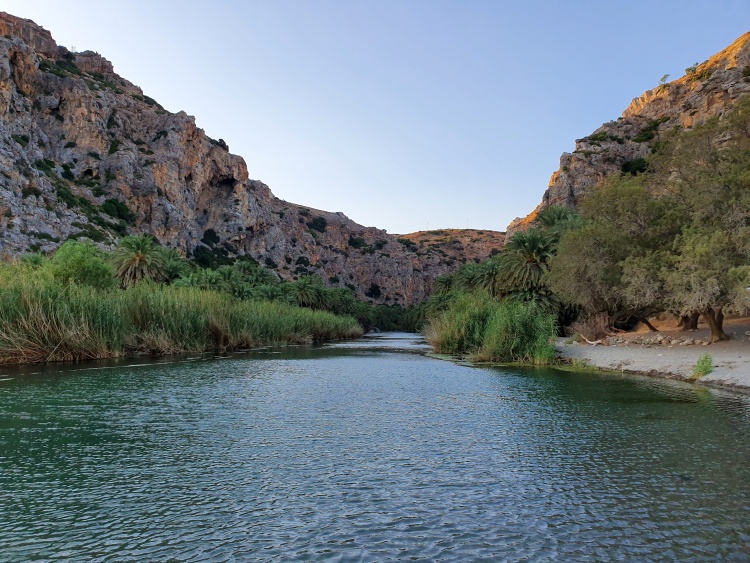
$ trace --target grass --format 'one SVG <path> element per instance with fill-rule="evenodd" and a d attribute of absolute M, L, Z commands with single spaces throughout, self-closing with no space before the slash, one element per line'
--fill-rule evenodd
<path fill-rule="evenodd" d="M 704 353 L 699 359 L 696 365 L 690 378 L 691 381 L 694 381 L 706 375 L 707 375 L 713 371 L 712 361 L 712 357 L 709 353 Z"/>
<path fill-rule="evenodd" d="M 477 361 L 508 362 L 537 365 L 546 365 L 554 362 L 555 352 L 550 340 L 557 334 L 554 316 L 533 305 L 507 301 L 499 303 L 483 292 L 468 292 L 462 294 L 452 302 L 448 309 L 432 318 L 425 330 L 425 336 L 438 354 L 467 355 Z"/>
<path fill-rule="evenodd" d="M 101 289 L 74 284 L 63 284 L 41 271 L 19 266 L 3 266 L 0 270 L 0 363 L 39 363 L 110 358 L 139 353 L 161 354 L 245 348 L 269 344 L 300 343 L 357 337 L 363 332 L 354 319 L 276 302 L 242 301 L 229 295 L 198 289 L 142 284 L 127 290 Z"/>

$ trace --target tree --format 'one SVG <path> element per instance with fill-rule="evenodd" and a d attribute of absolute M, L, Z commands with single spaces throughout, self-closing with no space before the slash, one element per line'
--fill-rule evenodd
<path fill-rule="evenodd" d="M 499 256 L 498 263 L 499 272 L 505 279 L 510 293 L 516 292 L 537 293 L 544 287 L 543 277 L 549 269 L 549 261 L 555 252 L 556 240 L 554 236 L 547 232 L 537 228 L 533 228 L 528 231 L 515 234 L 503 249 Z"/>
<path fill-rule="evenodd" d="M 727 233 L 720 231 L 711 231 L 707 232 L 693 228 L 686 230 L 675 242 L 675 253 L 668 267 L 664 268 L 663 275 L 672 306 L 682 314 L 687 314 L 696 311 L 702 314 L 710 328 L 712 342 L 729 339 L 728 335 L 723 331 L 723 322 L 725 311 L 742 311 L 749 305 L 747 289 L 748 283 L 748 266 L 738 255 Z"/>
<path fill-rule="evenodd" d="M 146 234 L 138 236 L 128 236 L 123 238 L 118 246 L 113 252 L 111 257 L 116 271 L 116 275 L 120 280 L 122 287 L 129 287 L 145 279 L 158 280 L 165 280 L 165 267 L 163 255 L 152 237 Z"/>
<path fill-rule="evenodd" d="M 172 283 L 172 282 L 188 272 L 189 268 L 188 263 L 175 248 L 159 248 L 159 249 L 162 256 L 164 280 L 168 283 Z"/>
<path fill-rule="evenodd" d="M 106 289 L 114 286 L 116 282 L 115 273 L 111 265 L 106 262 L 103 254 L 92 242 L 66 241 L 53 254 L 47 266 L 53 277 L 63 282 L 90 286 L 100 289 Z"/>
<path fill-rule="evenodd" d="M 329 305 L 321 277 L 313 275 L 307 275 L 301 277 L 295 282 L 286 285 L 287 289 L 294 298 L 299 306 L 317 309 L 324 309 Z"/>

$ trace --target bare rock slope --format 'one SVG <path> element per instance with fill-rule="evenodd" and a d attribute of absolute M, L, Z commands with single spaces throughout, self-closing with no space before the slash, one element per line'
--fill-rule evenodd
<path fill-rule="evenodd" d="M 750 33 L 746 33 L 725 49 L 704 62 L 688 69 L 685 76 L 646 92 L 634 100 L 618 119 L 604 124 L 589 136 L 576 140 L 576 148 L 573 153 L 563 153 L 560 159 L 560 168 L 553 174 L 539 206 L 528 216 L 516 219 L 507 227 L 508 237 L 517 231 L 527 229 L 539 211 L 551 205 L 562 205 L 573 207 L 610 174 L 616 173 L 650 154 L 660 132 L 677 126 L 688 128 L 708 118 L 722 114 L 731 108 L 735 100 L 750 92 Z"/>
<path fill-rule="evenodd" d="M 277 199 L 264 183 L 250 179 L 244 159 L 230 153 L 225 141 L 208 138 L 187 113 L 169 113 L 135 85 L 116 74 L 111 63 L 95 52 L 74 53 L 56 44 L 49 32 L 34 23 L 0 12 L 0 255 L 13 256 L 36 250 L 51 251 L 68 238 L 85 238 L 110 247 L 124 234 L 149 232 L 163 244 L 214 263 L 235 256 L 249 255 L 287 280 L 309 273 L 321 275 L 329 286 L 350 286 L 361 296 L 378 303 L 409 305 L 427 298 L 434 278 L 450 271 L 468 259 L 487 258 L 484 248 L 464 244 L 462 256 L 432 247 L 421 248 L 376 228 L 360 226 L 342 214 L 309 209 Z"/>

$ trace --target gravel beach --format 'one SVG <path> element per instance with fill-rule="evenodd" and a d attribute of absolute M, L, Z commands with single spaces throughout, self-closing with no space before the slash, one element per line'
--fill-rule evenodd
<path fill-rule="evenodd" d="M 709 385 L 731 387 L 750 394 L 750 335 L 750 318 L 726 320 L 724 331 L 732 337 L 729 341 L 706 344 L 709 334 L 708 328 L 702 323 L 697 331 L 685 332 L 674 330 L 660 330 L 656 332 L 641 332 L 622 334 L 607 340 L 606 344 L 592 345 L 585 343 L 577 343 L 565 338 L 556 339 L 556 348 L 562 357 L 571 360 L 581 360 L 592 366 L 605 369 L 681 379 L 690 378 L 700 357 L 707 353 L 711 356 L 713 369 L 711 373 L 700 378 L 700 382 Z M 684 340 L 693 340 L 694 344 L 684 345 Z M 653 343 L 639 343 L 644 341 Z"/>

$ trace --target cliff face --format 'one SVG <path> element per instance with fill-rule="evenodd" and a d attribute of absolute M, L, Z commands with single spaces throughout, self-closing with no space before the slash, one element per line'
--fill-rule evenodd
<path fill-rule="evenodd" d="M 354 287 L 359 296 L 375 302 L 408 305 L 427 298 L 434 278 L 460 265 L 455 258 L 430 248 L 419 250 L 378 229 L 361 226 L 339 213 L 308 209 L 276 199 L 265 184 L 250 179 L 244 159 L 230 153 L 224 141 L 208 138 L 190 115 L 166 111 L 139 88 L 116 74 L 110 62 L 94 52 L 72 53 L 56 44 L 50 33 L 32 22 L 0 12 L 0 254 L 15 255 L 34 250 L 51 251 L 68 238 L 87 238 L 110 248 L 124 234 L 145 232 L 154 235 L 163 245 L 177 248 L 190 255 L 220 259 L 247 254 L 288 280 L 307 273 L 320 274 L 329 285 Z M 469 259 L 485 257 L 482 250 L 465 249 Z"/>
<path fill-rule="evenodd" d="M 750 33 L 746 33 L 731 45 L 701 64 L 689 69 L 685 76 L 649 91 L 634 99 L 618 120 L 604 124 L 588 137 L 577 140 L 574 153 L 563 153 L 560 159 L 560 167 L 552 176 L 539 207 L 526 217 L 515 219 L 507 228 L 508 237 L 517 231 L 527 229 L 539 211 L 551 205 L 562 205 L 573 207 L 605 178 L 611 174 L 620 172 L 624 166 L 637 165 L 637 160 L 650 154 L 660 132 L 677 127 L 689 128 L 708 118 L 719 115 L 730 109 L 737 98 L 750 92 Z"/>

